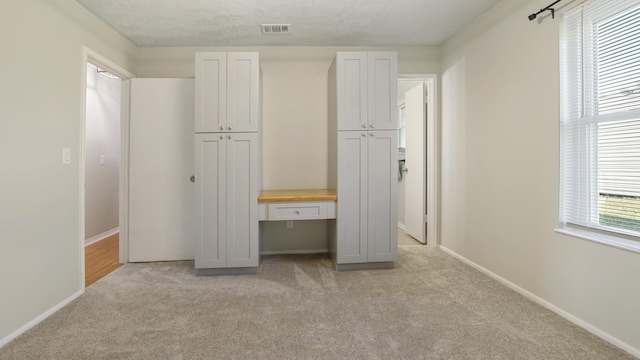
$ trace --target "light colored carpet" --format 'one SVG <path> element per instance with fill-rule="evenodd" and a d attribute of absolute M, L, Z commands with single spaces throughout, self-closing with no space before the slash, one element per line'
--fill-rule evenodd
<path fill-rule="evenodd" d="M 354 359 L 633 359 L 633 357 L 537 305 L 439 250 L 423 246 L 400 246 L 397 268 L 392 270 L 336 272 L 330 260 L 323 256 L 280 256 L 263 258 L 258 275 L 206 277 L 195 277 L 192 262 L 127 264 L 88 288 L 85 294 L 0 350 L 0 359 Z"/>

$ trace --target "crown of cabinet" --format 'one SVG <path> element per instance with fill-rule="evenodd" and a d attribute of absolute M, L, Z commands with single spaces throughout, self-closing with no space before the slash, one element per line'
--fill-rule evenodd
<path fill-rule="evenodd" d="M 195 132 L 199 133 L 214 132 L 258 132 L 259 125 L 259 54 L 255 52 L 202 52 L 196 53 L 195 68 Z"/>

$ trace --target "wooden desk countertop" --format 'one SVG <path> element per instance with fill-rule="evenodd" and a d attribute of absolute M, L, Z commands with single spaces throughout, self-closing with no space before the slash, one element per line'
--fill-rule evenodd
<path fill-rule="evenodd" d="M 262 190 L 258 198 L 258 202 L 275 202 L 298 201 L 318 201 L 337 200 L 337 195 L 334 189 L 313 189 L 309 190 L 305 189 L 306 190 Z"/>

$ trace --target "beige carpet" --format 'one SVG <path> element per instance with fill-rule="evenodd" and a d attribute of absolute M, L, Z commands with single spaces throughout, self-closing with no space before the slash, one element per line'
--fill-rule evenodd
<path fill-rule="evenodd" d="M 535 304 L 437 249 L 420 246 L 401 246 L 397 268 L 392 270 L 336 272 L 325 256 L 266 257 L 262 260 L 259 275 L 207 277 L 195 277 L 192 262 L 127 264 L 88 288 L 84 295 L 20 337 L 0 349 L 0 359 L 445 359 L 634 359 L 629 355 Z"/>

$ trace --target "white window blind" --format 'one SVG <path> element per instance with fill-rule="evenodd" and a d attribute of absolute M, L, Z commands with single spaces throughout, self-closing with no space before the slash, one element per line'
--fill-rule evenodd
<path fill-rule="evenodd" d="M 594 0 L 589 1 L 563 16 L 561 34 L 561 218 L 562 226 L 575 225 L 609 233 L 624 234 L 640 241 L 640 0 Z"/>

